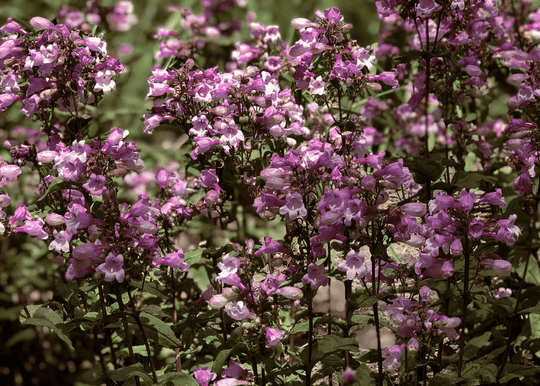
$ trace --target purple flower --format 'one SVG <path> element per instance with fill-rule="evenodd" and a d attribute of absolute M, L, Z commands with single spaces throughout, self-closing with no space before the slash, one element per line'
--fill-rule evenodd
<path fill-rule="evenodd" d="M 325 267 L 322 265 L 317 265 L 314 263 L 309 263 L 308 270 L 307 274 L 302 277 L 302 282 L 310 285 L 312 289 L 317 290 L 321 285 L 325 287 L 328 283 L 328 279 L 325 275 Z"/>
<path fill-rule="evenodd" d="M 53 236 L 55 239 L 50 243 L 49 247 L 50 251 L 54 249 L 57 253 L 65 253 L 69 252 L 70 246 L 71 234 L 67 232 L 62 230 L 59 233 L 57 230 L 53 230 Z"/>
<path fill-rule="evenodd" d="M 263 329 L 262 329 L 265 334 L 266 339 L 267 343 L 265 347 L 270 348 L 276 346 L 283 338 L 285 334 L 285 331 L 283 331 L 275 329 L 268 327 L 263 327 Z"/>
<path fill-rule="evenodd" d="M 96 268 L 96 272 L 100 273 L 106 276 L 104 281 L 111 282 L 115 279 L 120 283 L 122 283 L 125 277 L 125 272 L 123 266 L 123 254 L 114 255 L 111 251 L 105 259 L 105 262 L 101 264 Z"/>
<path fill-rule="evenodd" d="M 427 212 L 427 211 L 424 204 L 418 203 L 408 203 L 401 206 L 402 211 L 407 214 L 417 217 L 423 217 Z"/>
<path fill-rule="evenodd" d="M 347 279 L 349 280 L 353 280 L 357 277 L 360 279 L 365 276 L 366 272 L 366 267 L 364 264 L 364 254 L 359 251 L 350 250 L 346 256 L 346 260 L 338 265 L 337 269 L 344 272 L 346 271 Z"/>
<path fill-rule="evenodd" d="M 193 371 L 194 372 L 194 376 L 196 380 L 200 386 L 209 386 L 209 383 L 214 380 L 217 376 L 217 374 L 212 372 L 208 366 L 203 366 L 205 367 L 195 367 Z"/>
<path fill-rule="evenodd" d="M 505 297 L 510 297 L 512 294 L 512 290 L 509 288 L 500 287 L 500 288 L 496 290 L 494 295 L 495 299 L 499 299 Z"/>
<path fill-rule="evenodd" d="M 234 275 L 238 276 L 237 275 L 240 269 L 240 265 L 244 263 L 244 261 L 235 257 L 231 256 L 227 253 L 222 259 L 222 262 L 217 264 L 217 266 L 221 271 L 215 280 L 219 282 L 220 281 L 228 284 L 227 282 L 228 278 Z"/>
<path fill-rule="evenodd" d="M 298 192 L 294 192 L 292 193 L 288 193 L 286 197 L 286 202 L 285 206 L 281 207 L 279 211 L 281 215 L 285 216 L 286 221 L 290 221 L 294 220 L 299 216 L 307 216 L 307 211 L 304 205 L 302 195 Z"/>
<path fill-rule="evenodd" d="M 504 241 L 508 246 L 515 244 L 516 240 L 514 237 L 518 238 L 521 233 L 521 229 L 514 224 L 517 218 L 517 214 L 511 214 L 508 219 L 501 220 L 497 221 L 498 226 L 499 224 L 499 229 L 494 237 L 497 241 Z"/>
<path fill-rule="evenodd" d="M 106 190 L 105 184 L 106 182 L 106 178 L 102 175 L 97 175 L 94 173 L 92 173 L 89 178 L 88 182 L 82 185 L 86 189 L 87 189 L 90 194 L 99 196 L 103 195 L 104 190 Z"/>
<path fill-rule="evenodd" d="M 253 317 L 254 316 L 252 312 L 245 306 L 243 301 L 234 301 L 231 306 L 226 311 L 227 315 L 228 315 L 233 319 L 240 321 L 245 319 L 249 317 Z"/>
<path fill-rule="evenodd" d="M 384 348 L 382 353 L 382 357 L 385 358 L 383 362 L 383 368 L 391 374 L 396 374 L 397 370 L 401 365 L 400 365 L 399 361 L 401 357 L 402 351 L 405 345 L 401 344 L 402 345 L 395 345 L 390 348 Z"/>
<path fill-rule="evenodd" d="M 300 300 L 303 296 L 303 291 L 299 288 L 297 287 L 288 286 L 280 288 L 276 291 L 276 294 L 283 296 L 288 299 L 295 300 Z"/>
<path fill-rule="evenodd" d="M 352 385 L 356 383 L 357 381 L 356 374 L 354 370 L 353 370 L 349 367 L 347 367 L 343 373 L 342 378 L 343 376 L 343 385 L 346 386 Z"/>
<path fill-rule="evenodd" d="M 281 283 L 285 281 L 286 277 L 284 274 L 279 274 L 279 271 L 275 271 L 273 275 L 267 274 L 265 280 L 261 283 L 261 287 L 264 292 L 268 295 L 272 295 L 276 293 Z"/>
<path fill-rule="evenodd" d="M 237 378 L 241 377 L 248 378 L 250 375 L 248 371 L 241 365 L 232 359 L 230 359 L 227 369 L 223 370 L 221 374 L 222 377 L 226 377 Z"/>
<path fill-rule="evenodd" d="M 183 272 L 187 272 L 189 269 L 189 265 L 184 262 L 184 254 L 182 250 L 183 249 L 179 249 L 175 252 L 166 254 L 163 258 L 152 261 L 152 265 L 156 266 L 157 265 L 166 265 L 172 268 L 179 268 Z"/>
<path fill-rule="evenodd" d="M 95 76 L 96 84 L 93 90 L 96 92 L 103 91 L 104 94 L 109 94 L 111 90 L 116 89 L 116 83 L 112 78 L 117 74 L 113 71 L 109 70 L 99 71 Z"/>
<path fill-rule="evenodd" d="M 499 260 L 487 261 L 485 260 L 480 262 L 487 268 L 492 269 L 498 276 L 505 277 L 510 275 L 512 270 L 512 264 L 509 262 L 504 260 L 498 259 Z"/>
<path fill-rule="evenodd" d="M 292 252 L 288 249 L 284 247 L 278 242 L 269 237 L 266 237 L 263 246 L 257 251 L 253 254 L 257 257 L 261 257 L 263 253 L 264 253 L 272 255 L 278 253 L 278 252 L 283 253 L 290 253 Z"/>
<path fill-rule="evenodd" d="M 39 240 L 46 240 L 48 237 L 48 233 L 43 230 L 44 221 L 40 218 L 33 220 L 29 220 L 24 223 L 24 225 L 17 227 L 13 230 L 14 233 L 23 232 L 35 237 Z"/>

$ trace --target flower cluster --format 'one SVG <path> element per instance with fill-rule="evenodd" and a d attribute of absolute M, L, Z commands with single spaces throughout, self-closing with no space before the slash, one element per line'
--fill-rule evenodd
<path fill-rule="evenodd" d="M 3 41 L 0 47 L 0 58 L 3 63 L 0 67 L 2 71 L 0 83 L 0 112 L 4 110 L 17 100 L 21 99 L 23 106 L 22 111 L 29 117 L 35 117 L 48 125 L 48 113 L 55 110 L 78 114 L 80 104 L 87 105 L 97 103 L 103 94 L 107 94 L 116 87 L 113 78 L 125 69 L 117 59 L 107 56 L 107 46 L 102 37 L 86 36 L 79 31 L 70 30 L 68 26 L 60 24 L 55 25 L 46 19 L 35 17 L 30 22 L 35 30 L 31 33 L 26 31 L 17 23 L 10 19 L 2 29 Z"/>

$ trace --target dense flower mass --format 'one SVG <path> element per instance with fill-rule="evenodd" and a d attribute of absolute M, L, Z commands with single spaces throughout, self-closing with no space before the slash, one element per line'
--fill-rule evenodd
<path fill-rule="evenodd" d="M 15 107 L 40 125 L 40 130 L 8 127 L 4 143 L 12 160 L 0 158 L 0 234 L 44 244 L 64 280 L 58 282 L 62 294 L 72 291 L 65 303 L 55 301 L 41 307 L 70 322 L 46 325 L 67 344 L 69 331 L 91 335 L 103 373 L 116 381 L 188 381 L 202 385 L 279 384 L 315 384 L 326 374 L 340 372 L 345 385 L 372 379 L 365 361 L 377 362 L 377 384 L 447 383 L 448 368 L 458 374 L 452 382 L 498 383 L 529 374 L 516 364 L 506 366 L 509 350 L 529 350 L 538 343 L 521 332 L 517 341 L 513 329 L 531 329 L 534 318 L 516 317 L 534 312 L 538 286 L 535 278 L 538 224 L 540 136 L 537 115 L 540 85 L 539 12 L 531 1 L 500 3 L 490 1 L 386 0 L 376 1 L 382 35 L 378 45 L 363 47 L 350 37 L 352 26 L 337 7 L 315 12 L 314 17 L 293 19 L 295 41 L 288 44 L 277 25 L 264 25 L 242 0 L 204 0 L 200 12 L 170 5 L 171 22 L 155 31 L 156 46 L 140 133 L 111 126 L 96 108 L 103 97 L 121 88 L 118 76 L 128 68 L 111 56 L 100 26 L 116 33 L 130 31 L 140 20 L 130 0 L 108 7 L 90 0 L 83 11 L 64 6 L 55 23 L 42 17 L 31 18 L 28 29 L 10 18 L 0 30 L 0 112 Z M 319 315 L 313 305 L 339 281 L 345 284 L 344 315 Z M 366 324 L 375 324 L 378 349 L 358 357 L 353 332 Z M 179 141 L 164 141 L 161 151 L 149 151 L 147 135 L 166 131 Z M 24 323 L 35 324 L 36 308 L 24 306 Z M 381 334 L 384 324 L 395 342 L 383 348 Z"/>

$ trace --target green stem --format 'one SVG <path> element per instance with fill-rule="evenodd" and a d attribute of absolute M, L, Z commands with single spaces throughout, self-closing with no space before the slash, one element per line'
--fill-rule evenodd
<path fill-rule="evenodd" d="M 461 323 L 460 344 L 460 348 L 458 368 L 458 377 L 461 377 L 461 375 L 463 364 L 463 360 L 465 340 L 465 332 L 467 315 L 469 294 L 469 281 L 470 259 L 469 245 L 468 241 L 468 237 L 466 234 L 465 238 L 464 255 L 465 259 L 464 276 L 463 308 L 462 315 Z"/>
<path fill-rule="evenodd" d="M 527 258 L 524 269 L 522 277 L 520 283 L 519 291 L 516 299 L 516 303 L 514 309 L 509 325 L 508 330 L 508 335 L 506 348 L 496 377 L 497 381 L 502 377 L 507 360 L 510 353 L 511 346 L 512 340 L 512 326 L 517 315 L 521 301 L 525 279 L 527 274 L 529 263 L 531 259 L 532 251 L 533 240 L 536 233 L 536 220 L 535 215 L 538 216 L 538 199 L 535 199 L 534 203 L 534 207 L 532 208 L 533 216 L 531 216 L 531 220 L 529 228 L 529 238 L 527 252 Z"/>
<path fill-rule="evenodd" d="M 147 354 L 153 377 L 154 383 L 157 383 L 158 381 L 157 375 L 155 367 L 151 350 L 148 341 L 143 325 L 140 319 L 139 315 L 136 311 L 134 304 L 129 288 L 127 290 L 128 294 L 132 308 L 133 315 L 136 321 L 144 343 L 146 348 Z"/>
<path fill-rule="evenodd" d="M 308 335 L 308 363 L 306 371 L 306 386 L 311 386 L 311 375 L 312 365 L 311 360 L 312 362 L 313 336 L 313 306 L 311 298 L 308 307 L 308 324 L 309 328 Z"/>
<path fill-rule="evenodd" d="M 119 289 L 118 285 L 113 285 L 116 294 L 118 305 L 119 303 L 119 308 L 122 313 L 122 321 L 124 330 L 126 337 L 126 341 L 130 358 L 130 361 L 133 366 L 136 362 L 135 355 L 134 356 L 132 341 L 131 334 L 128 323 L 127 324 L 127 319 L 125 315 L 126 308 L 122 300 L 122 296 Z M 135 376 L 134 378 L 137 386 L 140 386 L 140 381 L 138 376 Z"/>

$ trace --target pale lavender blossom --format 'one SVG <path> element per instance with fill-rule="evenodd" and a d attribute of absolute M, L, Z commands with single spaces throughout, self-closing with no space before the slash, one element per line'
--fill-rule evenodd
<path fill-rule="evenodd" d="M 226 310 L 227 315 L 228 315 L 233 319 L 238 320 L 236 321 L 241 321 L 247 318 L 253 317 L 255 315 L 245 306 L 243 301 L 234 301 L 230 307 Z"/>
<path fill-rule="evenodd" d="M 105 275 L 105 281 L 110 282 L 114 281 L 115 279 L 120 283 L 122 283 L 125 277 L 124 264 L 123 266 L 124 259 L 122 254 L 115 255 L 111 252 L 105 257 L 105 262 L 101 264 L 96 268 L 96 272 Z"/>
<path fill-rule="evenodd" d="M 322 265 L 318 265 L 314 263 L 310 263 L 308 267 L 308 272 L 302 278 L 302 282 L 310 285 L 312 289 L 317 290 L 321 285 L 324 286 L 328 285 L 328 279 L 325 274 L 325 267 Z"/>
<path fill-rule="evenodd" d="M 287 193 L 286 200 L 286 204 L 280 208 L 279 213 L 285 217 L 287 221 L 295 220 L 298 216 L 302 216 L 302 217 L 307 215 L 307 211 L 304 205 L 302 195 L 298 192 Z"/>
<path fill-rule="evenodd" d="M 346 272 L 347 280 L 353 280 L 356 278 L 360 279 L 364 277 L 367 273 L 367 269 L 364 263 L 365 261 L 363 252 L 351 250 L 346 254 L 346 260 L 338 265 L 337 269 L 341 271 Z"/>

